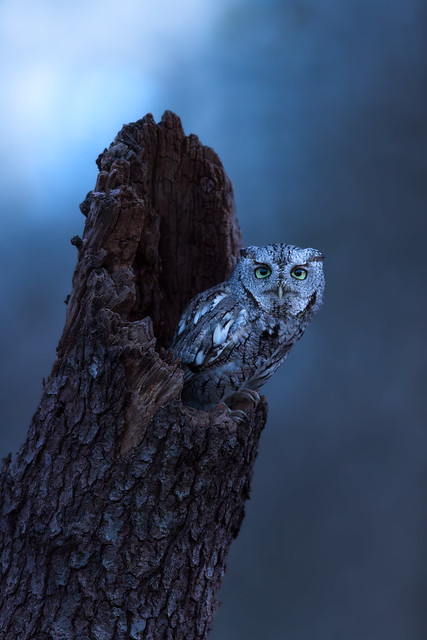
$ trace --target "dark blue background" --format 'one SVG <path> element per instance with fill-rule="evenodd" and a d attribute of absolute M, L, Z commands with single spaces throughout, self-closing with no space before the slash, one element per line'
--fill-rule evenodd
<path fill-rule="evenodd" d="M 427 167 L 427 9 L 424 0 L 211 0 L 94 2 L 62 7 L 50 1 L 30 3 L 7 0 L 0 5 L 0 52 L 3 58 L 0 169 L 2 229 L 0 236 L 2 455 L 19 447 L 40 397 L 42 376 L 48 376 L 61 330 L 76 256 L 68 238 L 82 232 L 84 220 L 77 207 L 96 180 L 95 159 L 125 122 L 136 120 L 150 110 L 158 120 L 166 108 L 179 113 L 187 133 L 194 132 L 219 154 L 233 183 L 245 244 L 283 242 L 319 248 L 326 253 L 327 292 L 324 307 L 281 369 L 265 387 L 270 413 L 255 470 L 252 493 L 242 531 L 231 550 L 212 640 L 342 640 L 418 640 L 426 637 L 426 524 L 427 440 L 426 423 L 427 299 L 426 295 Z"/>

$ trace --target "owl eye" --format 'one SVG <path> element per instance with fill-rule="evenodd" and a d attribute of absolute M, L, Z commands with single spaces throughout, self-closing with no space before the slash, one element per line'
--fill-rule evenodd
<path fill-rule="evenodd" d="M 255 269 L 255 276 L 260 279 L 265 278 L 271 275 L 271 270 L 269 267 L 265 266 L 260 266 Z"/>
<path fill-rule="evenodd" d="M 300 267 L 294 267 L 291 272 L 291 276 L 295 278 L 300 280 L 304 280 L 307 276 L 307 271 L 304 269 Z"/>

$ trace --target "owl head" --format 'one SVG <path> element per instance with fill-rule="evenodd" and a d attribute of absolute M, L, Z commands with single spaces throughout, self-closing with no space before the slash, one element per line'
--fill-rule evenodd
<path fill-rule="evenodd" d="M 323 257 L 321 252 L 312 248 L 302 248 L 285 244 L 271 244 L 263 247 L 250 246 L 241 250 L 240 257 L 229 279 L 230 286 L 237 292 L 241 290 L 242 295 L 254 299 L 266 313 L 285 313 L 289 315 L 296 316 L 316 311 L 322 304 L 324 288 Z"/>

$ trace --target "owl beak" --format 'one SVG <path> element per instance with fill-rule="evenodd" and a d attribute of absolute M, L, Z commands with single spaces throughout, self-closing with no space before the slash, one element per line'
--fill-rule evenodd
<path fill-rule="evenodd" d="M 284 291 L 282 285 L 279 285 L 278 289 L 278 293 L 279 299 L 282 299 L 284 294 Z"/>

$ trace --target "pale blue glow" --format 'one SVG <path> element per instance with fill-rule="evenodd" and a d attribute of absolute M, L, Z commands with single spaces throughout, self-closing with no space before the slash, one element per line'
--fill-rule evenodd
<path fill-rule="evenodd" d="M 170 74 L 174 66 L 185 64 L 207 40 L 213 23 L 222 9 L 222 3 L 216 1 L 182 0 L 178 3 L 173 0 L 106 2 L 100 0 L 73 3 L 35 2 L 9 0 L 0 4 L 0 56 L 3 60 L 2 97 L 0 104 L 1 173 L 0 186 L 5 197 L 19 190 L 18 198 L 31 197 L 32 206 L 21 204 L 21 214 L 32 217 L 49 214 L 52 189 L 67 195 L 67 185 L 61 191 L 61 180 L 72 182 L 84 174 L 87 190 L 91 187 L 95 173 L 93 162 L 97 155 L 112 139 L 123 123 L 136 120 L 151 111 L 158 119 L 168 104 L 161 104 L 159 89 L 165 75 Z M 89 156 L 91 164 L 90 173 L 81 168 Z"/>

